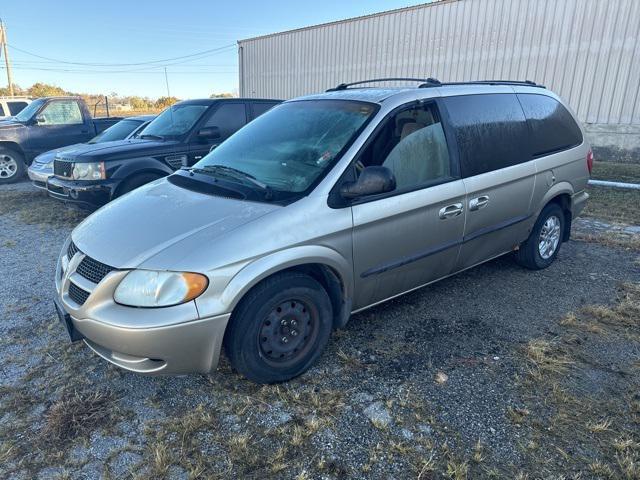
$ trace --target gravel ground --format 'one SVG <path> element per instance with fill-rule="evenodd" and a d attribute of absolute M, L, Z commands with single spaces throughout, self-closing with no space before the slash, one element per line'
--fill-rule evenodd
<path fill-rule="evenodd" d="M 580 232 L 593 232 L 591 240 L 565 243 L 555 264 L 542 272 L 525 271 L 506 256 L 354 316 L 344 331 L 336 332 L 320 363 L 301 378 L 280 386 L 254 386 L 233 373 L 223 358 L 220 369 L 209 376 L 146 377 L 124 372 L 102 361 L 81 344 L 69 345 L 63 328 L 56 322 L 52 303 L 53 273 L 60 245 L 82 215 L 71 211 L 49 220 L 47 212 L 61 207 L 22 183 L 2 188 L 0 199 L 0 313 L 0 478 L 256 478 L 403 478 L 554 477 L 581 473 L 583 478 L 640 475 L 638 462 L 640 399 L 637 395 L 640 366 L 640 337 L 635 286 L 640 280 L 638 251 L 597 241 L 604 224 L 578 221 Z M 607 446 L 588 435 L 571 437 L 583 427 L 610 432 L 615 424 L 615 438 L 628 438 L 632 445 L 616 451 L 613 435 Z M 586 409 L 579 427 L 560 428 L 559 417 L 572 419 L 580 409 Z M 27 210 L 18 212 L 9 205 L 23 201 Z M 615 317 L 632 323 L 623 325 L 608 320 Z M 624 405 L 612 404 L 620 398 L 629 399 Z"/>

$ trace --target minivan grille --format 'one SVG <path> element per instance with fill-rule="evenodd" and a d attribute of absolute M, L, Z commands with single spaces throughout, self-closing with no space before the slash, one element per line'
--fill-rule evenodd
<path fill-rule="evenodd" d="M 68 246 L 67 255 L 68 260 L 71 260 L 73 257 L 79 250 L 72 240 Z"/>
<path fill-rule="evenodd" d="M 76 272 L 83 277 L 92 282 L 97 284 L 109 273 L 114 270 L 114 268 L 91 258 L 92 257 L 85 256 L 77 267 Z"/>
<path fill-rule="evenodd" d="M 54 175 L 61 177 L 69 178 L 72 176 L 73 166 L 73 162 L 63 160 L 55 159 L 54 162 Z"/>
<path fill-rule="evenodd" d="M 70 281 L 69 288 L 69 297 L 77 304 L 81 306 L 85 303 L 88 298 L 90 293 L 82 289 Z"/>

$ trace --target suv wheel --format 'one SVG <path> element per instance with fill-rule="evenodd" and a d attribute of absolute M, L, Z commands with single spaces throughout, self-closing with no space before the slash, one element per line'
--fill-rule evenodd
<path fill-rule="evenodd" d="M 553 203 L 547 205 L 542 211 L 529 237 L 520 247 L 515 256 L 517 262 L 521 265 L 527 268 L 536 270 L 548 267 L 555 259 L 562 243 L 562 237 L 564 230 L 566 219 L 564 212 L 559 205 Z"/>
<path fill-rule="evenodd" d="M 328 294 L 318 282 L 307 275 L 294 272 L 285 272 L 269 278 L 250 291 L 237 307 L 225 334 L 224 343 L 225 351 L 234 369 L 249 379 L 258 383 L 274 383 L 286 381 L 303 373 L 317 360 L 327 344 L 332 327 L 332 307 Z"/>
<path fill-rule="evenodd" d="M 12 183 L 18 180 L 24 176 L 26 169 L 23 156 L 19 153 L 13 150 L 6 148 L 0 148 L 0 184 L 5 183 Z"/>
<path fill-rule="evenodd" d="M 136 175 L 124 181 L 118 189 L 116 194 L 114 198 L 119 197 L 136 189 L 146 184 L 156 180 L 161 177 L 159 175 L 151 173 L 144 173 L 142 174 Z"/>

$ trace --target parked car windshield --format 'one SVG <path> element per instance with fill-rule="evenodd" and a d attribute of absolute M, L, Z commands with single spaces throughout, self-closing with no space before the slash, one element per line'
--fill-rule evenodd
<path fill-rule="evenodd" d="M 139 120 L 124 119 L 111 126 L 91 139 L 88 143 L 92 144 L 110 141 L 122 140 L 126 138 L 143 122 Z"/>
<path fill-rule="evenodd" d="M 207 109 L 209 105 L 201 104 L 176 104 L 166 109 L 157 117 L 140 133 L 140 137 L 151 136 L 155 136 L 163 138 L 179 136 L 189 131 L 200 118 Z"/>
<path fill-rule="evenodd" d="M 216 167 L 230 168 L 243 172 L 274 190 L 286 192 L 304 192 L 337 160 L 347 146 L 377 109 L 375 105 L 362 102 L 339 100 L 311 100 L 285 103 L 272 109 L 244 127 L 197 163 L 193 169 L 216 173 Z"/>
<path fill-rule="evenodd" d="M 43 99 L 37 99 L 28 105 L 14 117 L 21 122 L 26 122 L 30 120 L 40 108 L 44 104 L 45 100 Z"/>

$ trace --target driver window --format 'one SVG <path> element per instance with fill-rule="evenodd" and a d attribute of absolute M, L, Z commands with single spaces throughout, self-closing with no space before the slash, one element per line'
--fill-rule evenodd
<path fill-rule="evenodd" d="M 443 128 L 437 111 L 434 104 L 420 105 L 403 110 L 386 120 L 382 128 L 360 157 L 356 163 L 356 169 L 358 173 L 368 166 L 383 166 L 388 168 L 395 174 L 397 190 L 408 190 L 425 184 L 437 182 L 451 178 L 451 170 L 449 154 Z"/>
<path fill-rule="evenodd" d="M 224 103 L 219 106 L 205 123 L 204 127 L 218 127 L 222 138 L 227 138 L 241 128 L 246 124 L 246 117 L 245 104 L 241 103 Z"/>
<path fill-rule="evenodd" d="M 83 122 L 82 114 L 76 101 L 71 100 L 69 101 L 55 101 L 47 105 L 40 115 L 45 120 L 39 123 L 42 125 L 61 125 L 82 124 Z"/>

